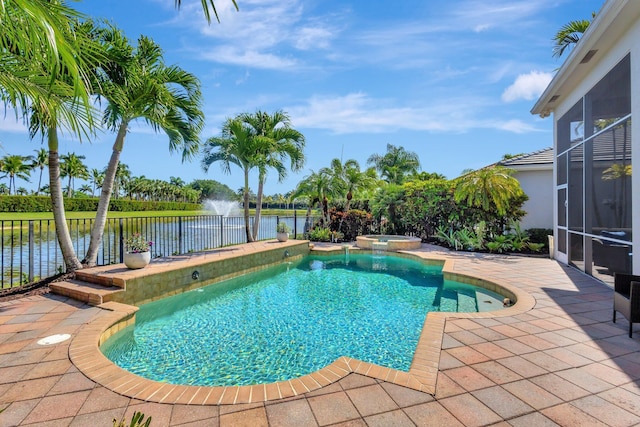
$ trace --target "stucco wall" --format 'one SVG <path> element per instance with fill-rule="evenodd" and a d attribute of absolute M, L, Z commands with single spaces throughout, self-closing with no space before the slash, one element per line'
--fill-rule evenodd
<path fill-rule="evenodd" d="M 522 230 L 533 228 L 543 228 L 552 229 L 554 224 L 553 195 L 553 170 L 550 168 L 546 170 L 518 171 L 513 175 L 519 182 L 524 192 L 529 196 L 529 200 L 523 205 L 523 210 L 527 212 L 526 216 L 522 219 L 520 225 Z"/>

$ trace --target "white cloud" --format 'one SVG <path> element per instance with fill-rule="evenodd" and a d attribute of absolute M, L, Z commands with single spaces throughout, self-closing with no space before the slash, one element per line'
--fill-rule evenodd
<path fill-rule="evenodd" d="M 533 71 L 527 74 L 522 74 L 517 77 L 514 83 L 507 88 L 503 93 L 501 98 L 505 102 L 513 102 L 521 99 L 528 100 L 532 100 L 538 97 L 545 89 L 547 87 L 553 76 L 551 73 L 537 71 Z"/>
<path fill-rule="evenodd" d="M 518 133 L 537 131 L 534 127 L 519 120 L 485 120 L 477 118 L 477 111 L 487 106 L 487 99 L 469 98 L 448 99 L 442 103 L 432 99 L 429 106 L 419 106 L 399 107 L 389 100 L 372 98 L 363 93 L 351 93 L 343 96 L 313 96 L 305 104 L 286 108 L 296 126 L 300 128 L 308 128 L 325 129 L 338 134 L 363 133 L 382 133 L 406 130 L 438 132 L 462 133 L 475 129 L 495 129 Z"/>
<path fill-rule="evenodd" d="M 16 119 L 15 115 L 12 110 L 11 112 L 8 112 L 0 117 L 0 131 L 15 133 L 27 133 L 28 131 L 27 126 L 20 119 Z"/>

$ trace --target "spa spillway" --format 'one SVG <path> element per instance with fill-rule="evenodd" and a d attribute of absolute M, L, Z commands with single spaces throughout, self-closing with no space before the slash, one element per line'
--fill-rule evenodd
<path fill-rule="evenodd" d="M 363 249 L 391 251 L 395 251 L 417 249 L 421 248 L 421 239 L 416 237 L 396 235 L 366 235 L 356 237 L 356 244 L 359 248 Z"/>

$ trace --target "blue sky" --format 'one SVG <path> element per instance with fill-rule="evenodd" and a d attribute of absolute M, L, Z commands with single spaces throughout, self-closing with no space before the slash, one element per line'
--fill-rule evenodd
<path fill-rule="evenodd" d="M 216 0 L 221 23 L 206 24 L 199 0 L 183 0 L 180 12 L 175 9 L 173 0 L 86 0 L 71 4 L 89 16 L 106 18 L 121 28 L 134 43 L 140 34 L 151 37 L 163 47 L 167 64 L 176 64 L 198 76 L 202 83 L 206 121 L 203 139 L 218 135 L 223 120 L 244 112 L 285 110 L 291 117 L 292 125 L 306 136 L 306 163 L 304 170 L 279 183 L 274 172 L 267 179 L 265 194 L 284 193 L 294 188 L 305 175 L 329 165 L 332 158 L 355 159 L 364 167 L 370 154 L 384 154 L 389 143 L 418 153 L 423 171 L 440 173 L 452 179 L 465 169 L 481 167 L 501 159 L 504 154 L 536 151 L 552 145 L 552 120 L 535 117 L 528 112 L 562 61 L 552 57 L 552 36 L 562 25 L 573 19 L 588 19 L 601 8 L 604 0 L 409 0 L 398 2 L 351 0 L 238 0 L 240 11 L 236 12 L 229 0 Z M 227 176 L 216 163 L 205 174 L 198 159 L 182 165 L 179 153 L 169 154 L 167 136 L 155 133 L 141 122 L 127 137 L 120 161 L 128 165 L 133 175 L 168 181 L 171 176 L 181 177 L 187 183 L 195 179 L 215 179 L 236 190 L 242 186 L 242 173 L 236 168 Z M 63 137 L 59 152 L 83 155 L 89 168 L 103 169 L 108 161 L 116 134 L 104 130 L 89 143 Z M 43 146 L 39 138 L 31 141 L 23 125 L 14 121 L 11 110 L 0 123 L 0 157 L 9 154 L 30 155 Z M 17 187 L 36 188 L 37 176 L 33 175 L 30 183 L 17 179 Z M 257 177 L 250 178 L 253 190 L 257 189 Z"/>

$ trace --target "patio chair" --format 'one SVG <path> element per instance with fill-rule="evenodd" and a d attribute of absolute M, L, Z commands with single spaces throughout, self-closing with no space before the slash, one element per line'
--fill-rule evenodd
<path fill-rule="evenodd" d="M 616 323 L 616 311 L 620 312 L 629 322 L 629 337 L 632 337 L 632 324 L 640 322 L 640 276 L 619 273 L 615 273 L 614 278 L 614 295 L 613 318 L 613 322 Z"/>

